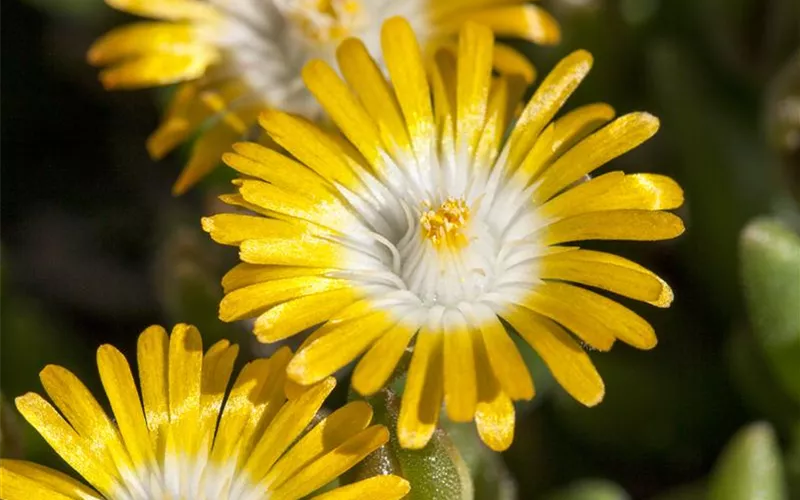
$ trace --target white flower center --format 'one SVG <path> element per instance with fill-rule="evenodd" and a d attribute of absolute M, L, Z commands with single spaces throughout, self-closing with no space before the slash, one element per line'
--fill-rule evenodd
<path fill-rule="evenodd" d="M 535 233 L 540 224 L 528 189 L 511 180 L 500 182 L 485 169 L 471 178 L 463 169 L 447 187 L 459 189 L 461 193 L 454 193 L 435 181 L 417 183 L 408 178 L 387 190 L 392 193 L 377 204 L 358 206 L 364 220 L 375 230 L 347 246 L 352 249 L 351 257 L 352 267 L 364 270 L 349 277 L 360 283 L 379 306 L 394 310 L 401 316 L 418 311 L 429 311 L 436 307 L 457 308 L 462 304 L 513 302 L 538 283 L 535 260 L 542 252 L 542 245 L 536 241 Z M 442 193 L 426 197 L 419 193 Z M 376 211 L 380 216 L 380 223 L 376 223 Z"/>
<path fill-rule="evenodd" d="M 314 119 L 320 116 L 321 109 L 302 83 L 301 74 L 303 66 L 311 59 L 320 58 L 335 67 L 335 52 L 339 42 L 348 37 L 360 38 L 374 57 L 380 56 L 380 28 L 384 20 L 399 15 L 409 20 L 423 44 L 430 32 L 425 13 L 426 2 L 422 0 L 238 0 L 234 2 L 226 0 L 210 0 L 223 15 L 224 22 L 213 32 L 214 42 L 225 50 L 226 67 L 220 68 L 220 74 L 210 78 L 242 78 L 251 91 L 233 104 L 243 106 L 264 103 Z"/>
<path fill-rule="evenodd" d="M 269 492 L 258 486 L 237 468 L 236 459 L 232 458 L 228 463 L 216 465 L 211 463 L 203 456 L 167 456 L 162 466 L 142 467 L 135 471 L 121 471 L 125 482 L 117 485 L 112 498 L 116 500 L 250 500 L 269 498 Z"/>
<path fill-rule="evenodd" d="M 370 21 L 367 17 L 361 1 L 357 0 L 273 0 L 283 14 L 302 35 L 305 40 L 320 44 L 339 42 L 348 36 L 352 36 L 366 26 Z"/>

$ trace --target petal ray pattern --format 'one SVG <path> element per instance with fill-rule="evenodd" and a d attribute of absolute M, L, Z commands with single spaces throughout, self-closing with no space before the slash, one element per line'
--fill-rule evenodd
<path fill-rule="evenodd" d="M 209 173 L 219 162 L 220 155 L 237 139 L 247 135 L 256 124 L 258 112 L 268 106 L 315 120 L 321 117 L 321 108 L 302 83 L 301 70 L 308 61 L 319 58 L 332 64 L 339 57 L 343 75 L 357 75 L 359 97 L 368 109 L 383 104 L 388 89 L 380 83 L 380 74 L 368 54 L 380 54 L 380 25 L 391 16 L 405 16 L 413 26 L 427 50 L 450 45 L 459 24 L 475 17 L 489 23 L 502 35 L 550 45 L 560 41 L 559 25 L 545 10 L 521 0 L 235 0 L 106 0 L 111 7 L 150 19 L 116 28 L 96 41 L 87 54 L 90 64 L 101 67 L 100 80 L 107 89 L 130 89 L 180 83 L 161 124 L 146 142 L 151 157 L 158 159 L 196 135 L 190 158 L 172 190 L 179 195 Z M 508 46 L 497 46 L 497 69 L 529 85 L 536 72 L 527 60 Z M 396 120 L 386 126 L 396 132 L 403 124 Z M 348 37 L 363 39 L 363 44 L 352 41 L 338 47 Z"/>
<path fill-rule="evenodd" d="M 678 184 L 664 176 L 610 172 L 588 179 L 595 170 L 650 138 L 660 126 L 657 118 L 645 112 L 630 113 L 615 119 L 613 110 L 605 104 L 589 104 L 557 118 L 558 112 L 592 67 L 592 55 L 577 50 L 555 66 L 517 117 L 508 77 L 493 70 L 494 38 L 489 28 L 469 22 L 463 27 L 455 53 L 448 47 L 426 59 L 408 21 L 396 17 L 383 24 L 382 38 L 387 77 L 378 73 L 378 65 L 350 39 L 340 49 L 341 75 L 321 60 L 311 61 L 304 72 L 309 88 L 342 133 L 332 137 L 299 118 L 273 109 L 260 116 L 261 125 L 287 153 L 278 153 L 254 144 L 236 144 L 224 161 L 241 174 L 237 192 L 222 199 L 256 214 L 221 214 L 206 218 L 202 224 L 216 242 L 239 247 L 242 263 L 229 274 L 220 313 L 224 320 L 256 317 L 254 332 L 261 341 L 272 342 L 315 325 L 317 329 L 288 365 L 288 376 L 298 384 L 314 384 L 358 358 L 352 386 L 365 396 L 380 390 L 409 346 L 413 348 L 398 428 L 399 443 L 412 449 L 425 446 L 435 428 L 441 405 L 453 421 L 475 421 L 482 439 L 495 450 L 506 449 L 513 439 L 514 400 L 530 399 L 536 390 L 510 335 L 518 335 L 538 351 L 565 390 L 590 407 L 603 399 L 604 385 L 582 345 L 606 352 L 618 340 L 644 350 L 656 346 L 655 331 L 645 320 L 606 295 L 615 294 L 661 307 L 669 307 L 674 293 L 656 274 L 622 257 L 576 246 L 580 241 L 609 239 L 647 241 L 675 238 L 685 230 L 681 219 L 668 211 L 682 205 L 683 194 Z M 283 166 L 292 162 L 291 179 L 280 179 Z M 294 325 L 293 332 L 273 325 Z"/>
<path fill-rule="evenodd" d="M 288 348 L 279 349 L 271 358 L 262 358 L 245 365 L 228 391 L 239 347 L 222 340 L 203 353 L 201 336 L 193 326 L 177 325 L 169 336 L 161 326 L 148 327 L 138 339 L 139 392 L 127 359 L 115 348 L 106 344 L 98 350 L 97 359 L 101 380 L 113 414 L 112 421 L 89 391 L 68 369 L 50 365 L 41 372 L 42 382 L 53 403 L 32 392 L 16 399 L 17 408 L 64 460 L 90 484 L 85 485 L 71 477 L 30 462 L 0 459 L 0 498 L 7 500 L 70 499 L 149 500 L 212 500 L 301 499 L 330 482 L 389 440 L 387 428 L 370 424 L 373 409 L 364 402 L 351 402 L 314 424 L 316 414 L 336 383 L 329 377 L 307 388 L 295 398 L 285 398 L 286 367 L 292 355 Z M 383 499 L 401 499 L 409 490 L 409 483 L 395 475 L 374 477 L 323 493 L 320 498 L 336 497 L 340 490 L 344 498 L 366 498 L 380 485 Z"/>

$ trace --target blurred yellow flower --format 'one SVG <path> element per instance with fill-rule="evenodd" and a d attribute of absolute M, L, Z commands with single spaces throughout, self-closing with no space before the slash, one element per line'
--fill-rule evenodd
<path fill-rule="evenodd" d="M 336 45 L 348 37 L 362 38 L 372 53 L 378 53 L 381 23 L 390 16 L 405 15 L 426 46 L 446 44 L 462 22 L 477 19 L 495 29 L 499 35 L 524 38 L 542 44 L 556 43 L 560 36 L 558 25 L 545 10 L 521 0 L 312 0 L 106 0 L 111 7 L 156 20 L 131 24 L 114 30 L 98 40 L 89 50 L 88 59 L 93 65 L 106 67 L 99 77 L 108 89 L 147 87 L 182 82 L 161 125 L 148 140 L 148 151 L 158 159 L 195 133 L 200 133 L 188 163 L 174 187 L 176 193 L 183 192 L 214 168 L 223 152 L 254 125 L 259 111 L 268 106 L 314 119 L 319 116 L 319 108 L 302 84 L 300 73 L 304 64 L 314 57 L 334 62 Z M 507 46 L 497 47 L 498 70 L 516 72 L 526 79 L 533 79 L 533 69 L 523 57 Z"/>
<path fill-rule="evenodd" d="M 223 160 L 242 174 L 237 193 L 222 197 L 227 203 L 250 210 L 254 215 L 227 213 L 203 219 L 203 226 L 218 243 L 239 246 L 241 262 L 222 279 L 226 295 L 220 306 L 220 318 L 228 322 L 256 316 L 253 333 L 263 342 L 274 342 L 320 324 L 288 365 L 289 378 L 300 384 L 315 384 L 363 354 L 353 373 L 352 385 L 362 394 L 371 395 L 385 384 L 407 347 L 415 340 L 399 419 L 398 438 L 403 447 L 420 448 L 431 438 L 443 399 L 449 416 L 453 421 L 475 421 L 483 441 L 497 451 L 513 442 L 514 400 L 529 399 L 535 394 L 531 377 L 501 318 L 537 351 L 562 386 L 579 401 L 591 407 L 602 400 L 605 386 L 579 342 L 605 352 L 618 339 L 645 350 L 657 344 L 652 326 L 624 306 L 578 284 L 601 289 L 662 307 L 670 305 L 673 293 L 665 282 L 648 270 L 622 257 L 565 244 L 588 240 L 659 240 L 677 237 L 685 229 L 680 218 L 666 211 L 682 205 L 683 192 L 673 180 L 659 175 L 609 172 L 587 181 L 585 176 L 654 135 L 659 120 L 640 111 L 614 119 L 614 110 L 604 103 L 582 106 L 553 121 L 555 115 L 592 67 L 592 55 L 578 50 L 561 61 L 544 80 L 518 118 L 512 115 L 518 101 L 509 99 L 507 77 L 492 75 L 493 35 L 489 29 L 469 22 L 461 31 L 457 54 L 442 49 L 428 69 L 409 23 L 396 17 L 383 25 L 383 53 L 391 83 L 387 82 L 361 42 L 349 39 L 339 47 L 340 75 L 323 61 L 312 61 L 304 70 L 305 83 L 347 139 L 332 138 L 307 122 L 280 111 L 266 111 L 260 124 L 293 158 L 252 143 L 236 143 Z"/>
<path fill-rule="evenodd" d="M 67 369 L 50 365 L 41 372 L 41 380 L 55 407 L 33 392 L 16 399 L 19 411 L 67 463 L 87 480 L 91 488 L 61 473 L 26 461 L 0 460 L 0 497 L 6 500 L 57 499 L 112 499 L 116 500 L 185 499 L 300 499 L 331 481 L 389 440 L 385 426 L 368 426 L 373 414 L 368 403 L 350 402 L 305 432 L 336 383 L 331 377 L 309 387 L 295 399 L 286 400 L 284 393 L 286 366 L 292 353 L 284 347 L 268 359 L 257 359 L 244 367 L 224 399 L 239 347 L 220 340 L 203 355 L 200 333 L 192 326 L 177 325 L 169 337 L 163 328 L 155 326 L 143 331 L 138 342 L 138 364 L 142 401 L 126 358 L 112 346 L 104 345 L 96 353 L 100 376 L 115 417 L 110 419 L 86 387 Z M 323 494 L 315 498 L 333 500 L 365 498 L 401 498 L 410 490 L 407 482 L 395 475 L 376 476 Z"/>

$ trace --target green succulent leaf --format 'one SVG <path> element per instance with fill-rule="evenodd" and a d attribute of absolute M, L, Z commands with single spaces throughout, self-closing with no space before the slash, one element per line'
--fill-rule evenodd
<path fill-rule="evenodd" d="M 742 233 L 740 251 L 742 276 L 750 321 L 757 340 L 763 350 L 773 374 L 781 386 L 795 401 L 800 402 L 800 237 L 778 221 L 762 217 L 750 223 Z"/>
<path fill-rule="evenodd" d="M 602 479 L 584 479 L 575 482 L 560 490 L 546 497 L 546 500 L 630 500 L 630 497 L 625 490 L 616 484 L 610 481 Z"/>
<path fill-rule="evenodd" d="M 479 500 L 513 500 L 517 498 L 517 486 L 502 457 L 488 448 L 481 440 L 473 423 L 454 423 L 444 418 L 443 426 L 469 469 L 474 487 L 474 499 Z"/>
<path fill-rule="evenodd" d="M 782 459 L 774 430 L 769 424 L 761 422 L 748 425 L 737 433 L 722 452 L 712 474 L 708 498 L 710 500 L 788 500 Z"/>
<path fill-rule="evenodd" d="M 346 479 L 354 481 L 380 474 L 396 474 L 408 480 L 411 485 L 411 492 L 405 500 L 471 500 L 475 498 L 473 485 L 469 469 L 445 430 L 438 428 L 427 446 L 420 450 L 410 450 L 401 448 L 395 432 L 399 416 L 400 406 L 400 397 L 388 388 L 377 394 L 364 399 L 372 405 L 374 412 L 373 423 L 385 425 L 390 431 L 390 442 L 374 452 L 352 470 Z"/>

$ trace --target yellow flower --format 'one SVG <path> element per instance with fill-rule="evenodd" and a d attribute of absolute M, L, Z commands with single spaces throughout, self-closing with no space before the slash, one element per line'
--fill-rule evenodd
<path fill-rule="evenodd" d="M 125 357 L 113 347 L 105 344 L 96 353 L 100 376 L 115 417 L 110 419 L 88 390 L 68 369 L 50 365 L 40 373 L 44 387 L 56 407 L 37 394 L 29 393 L 15 400 L 21 413 L 67 463 L 87 480 L 91 488 L 63 474 L 27 461 L 0 460 L 0 497 L 6 500 L 59 499 L 112 499 L 116 500 L 185 499 L 298 499 L 327 484 L 388 440 L 388 431 L 380 425 L 368 426 L 373 414 L 368 404 L 356 401 L 339 409 L 304 433 L 336 382 L 328 377 L 288 402 L 284 395 L 285 369 L 292 352 L 282 348 L 269 359 L 257 359 L 244 367 L 224 399 L 239 347 L 221 340 L 203 354 L 200 334 L 193 326 L 177 325 L 169 337 L 163 327 L 149 327 L 138 340 L 139 379 L 144 405 Z M 384 474 L 315 497 L 330 500 L 365 498 L 402 498 L 409 490 L 408 482 L 398 477 Z"/>
<path fill-rule="evenodd" d="M 97 41 L 88 53 L 89 62 L 97 66 L 106 66 L 99 78 L 108 89 L 148 87 L 182 82 L 160 126 L 148 140 L 148 150 L 153 158 L 161 158 L 183 141 L 200 131 L 189 161 L 174 187 L 176 193 L 183 192 L 214 168 L 223 152 L 255 124 L 258 112 L 268 105 L 315 120 L 319 114 L 319 107 L 303 86 L 300 74 L 304 64 L 314 57 L 333 63 L 337 45 L 348 36 L 362 38 L 372 53 L 379 52 L 380 26 L 385 19 L 397 15 L 406 16 L 425 44 L 431 46 L 449 43 L 461 23 L 470 19 L 480 19 L 504 36 L 519 37 L 543 44 L 556 43 L 561 35 L 556 21 L 542 9 L 518 0 L 106 0 L 111 7 L 156 20 L 131 24 L 114 30 Z M 532 80 L 534 71 L 526 59 L 507 46 L 499 46 L 497 64 L 500 71 L 518 73 L 523 79 Z"/>
<path fill-rule="evenodd" d="M 507 134 L 517 102 L 507 97 L 507 79 L 492 74 L 492 32 L 471 22 L 461 31 L 457 56 L 442 50 L 427 70 L 410 25 L 397 17 L 383 26 L 383 52 L 392 86 L 384 79 L 361 42 L 350 40 L 339 47 L 341 77 L 323 61 L 313 61 L 303 70 L 306 84 L 348 140 L 332 139 L 307 122 L 280 111 L 266 111 L 260 124 L 294 159 L 252 143 L 236 143 L 223 160 L 244 176 L 235 182 L 239 192 L 222 199 L 256 214 L 221 214 L 203 219 L 204 227 L 218 243 L 239 246 L 241 262 L 224 277 L 220 317 L 227 322 L 255 316 L 254 333 L 263 342 L 273 342 L 320 324 L 288 365 L 289 378 L 300 384 L 314 384 L 364 354 L 353 371 L 352 384 L 361 394 L 371 395 L 384 385 L 408 346 L 415 340 L 398 423 L 399 443 L 408 448 L 424 447 L 433 433 L 443 399 L 452 421 L 475 421 L 483 441 L 496 450 L 506 449 L 513 439 L 514 401 L 534 396 L 533 382 L 505 326 L 510 324 L 539 354 L 565 390 L 587 407 L 601 402 L 605 386 L 580 343 L 607 352 L 616 339 L 645 350 L 657 344 L 652 326 L 632 311 L 581 284 L 664 307 L 673 301 L 670 287 L 649 270 L 616 255 L 578 248 L 573 243 L 586 240 L 658 240 L 676 237 L 684 231 L 681 219 L 666 211 L 682 205 L 683 192 L 673 180 L 660 175 L 611 172 L 586 180 L 589 173 L 654 135 L 659 120 L 641 111 L 613 119 L 614 111 L 606 103 L 582 106 L 553 121 L 554 116 L 591 68 L 591 54 L 580 50 L 564 58 L 546 77 Z"/>

